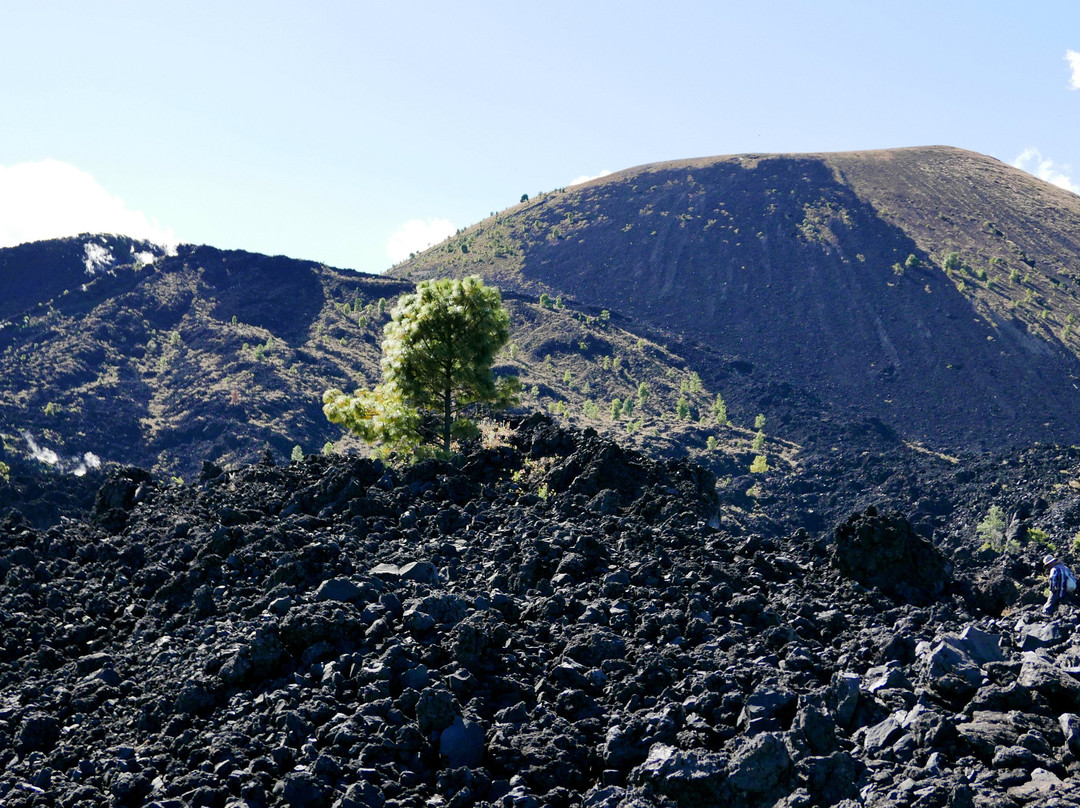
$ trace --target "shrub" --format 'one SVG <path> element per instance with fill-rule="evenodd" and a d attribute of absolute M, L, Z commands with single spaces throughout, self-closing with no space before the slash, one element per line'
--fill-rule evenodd
<path fill-rule="evenodd" d="M 1050 548 L 1052 544 L 1049 535 L 1044 531 L 1038 528 L 1029 528 L 1027 531 L 1027 538 L 1036 544 L 1043 547 Z"/>
<path fill-rule="evenodd" d="M 717 423 L 721 426 L 726 426 L 728 423 L 728 417 L 726 404 L 723 399 L 722 395 L 718 393 L 712 407 L 712 412 L 716 419 Z"/>
<path fill-rule="evenodd" d="M 750 472 L 755 474 L 760 473 L 764 473 L 768 471 L 767 457 L 763 454 L 759 454 L 754 459 L 750 467 Z"/>
<path fill-rule="evenodd" d="M 991 505 L 983 521 L 978 524 L 976 528 L 977 535 L 984 540 L 983 546 L 997 553 L 1010 552 L 1016 552 L 1020 549 L 1018 541 L 1012 540 L 1007 541 L 1005 537 L 1006 525 L 1004 511 L 998 505 Z"/>

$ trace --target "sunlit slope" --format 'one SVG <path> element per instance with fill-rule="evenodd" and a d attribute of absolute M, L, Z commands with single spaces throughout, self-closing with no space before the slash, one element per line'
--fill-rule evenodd
<path fill-rule="evenodd" d="M 674 162 L 638 167 L 513 206 L 393 269 L 391 275 L 411 278 L 477 272 L 509 289 L 564 297 L 584 306 L 608 310 L 704 343 L 727 360 L 748 363 L 760 374 L 793 382 L 826 401 L 897 426 L 907 436 L 950 445 L 980 446 L 1040 440 L 1080 440 L 1078 393 L 1080 337 L 1073 324 L 1078 312 L 1080 198 L 986 157 L 954 148 L 933 147 L 857 153 L 809 155 L 749 155 Z"/>

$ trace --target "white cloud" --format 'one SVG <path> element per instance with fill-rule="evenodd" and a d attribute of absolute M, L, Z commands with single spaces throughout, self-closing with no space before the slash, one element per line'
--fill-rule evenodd
<path fill-rule="evenodd" d="M 409 220 L 390 236 L 386 248 L 387 254 L 394 263 L 405 260 L 413 253 L 420 252 L 454 234 L 457 228 L 449 221 L 444 219 L 430 219 L 426 220 Z"/>
<path fill-rule="evenodd" d="M 1067 166 L 1056 167 L 1052 160 L 1043 157 L 1037 148 L 1026 148 L 1013 162 L 1013 166 L 1069 191 L 1080 194 L 1080 186 L 1074 183 L 1067 172 L 1071 172 L 1071 168 Z"/>
<path fill-rule="evenodd" d="M 176 246 L 177 240 L 172 230 L 163 226 L 143 213 L 127 209 L 123 200 L 109 193 L 89 174 L 69 164 L 57 160 L 47 159 L 42 161 L 0 166 L 0 247 L 13 246 L 24 242 L 77 235 L 83 233 L 112 233 L 147 240 L 168 247 Z"/>
<path fill-rule="evenodd" d="M 100 457 L 92 452 L 85 452 L 81 457 L 77 455 L 65 460 L 53 449 L 39 445 L 28 431 L 22 431 L 22 437 L 26 441 L 29 451 L 29 456 L 33 459 L 53 467 L 60 472 L 67 472 L 80 477 L 86 475 L 89 470 L 100 468 L 102 464 Z"/>
<path fill-rule="evenodd" d="M 1069 86 L 1072 90 L 1080 89 L 1080 52 L 1071 50 L 1067 50 L 1064 58 L 1069 64 L 1071 73 Z"/>
<path fill-rule="evenodd" d="M 75 476 L 80 477 L 85 476 L 88 470 L 99 468 L 101 464 L 100 458 L 95 454 L 91 452 L 85 452 L 80 463 L 70 472 Z"/>
<path fill-rule="evenodd" d="M 54 465 L 58 464 L 60 460 L 59 456 L 54 450 L 44 447 L 40 447 L 32 437 L 29 432 L 23 432 L 23 438 L 27 443 L 30 450 L 30 456 L 37 461 L 50 465 Z"/>
<path fill-rule="evenodd" d="M 115 263 L 115 259 L 111 252 L 103 245 L 89 242 L 84 245 L 84 251 L 85 255 L 84 262 L 87 274 L 92 275 L 110 267 Z"/>
<path fill-rule="evenodd" d="M 604 169 L 598 175 L 584 175 L 577 178 L 566 184 L 568 187 L 579 184 L 595 179 L 610 175 L 612 171 Z"/>

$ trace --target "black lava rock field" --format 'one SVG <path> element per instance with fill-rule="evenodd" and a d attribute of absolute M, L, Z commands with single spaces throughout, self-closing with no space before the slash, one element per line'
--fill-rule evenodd
<path fill-rule="evenodd" d="M 398 469 L 366 458 L 313 456 L 286 464 L 273 459 L 228 471 L 207 464 L 198 483 L 177 486 L 130 467 L 94 472 L 53 525 L 14 496 L 0 516 L 0 805 L 83 806 L 374 808 L 737 806 L 1080 806 L 1080 649 L 1072 607 L 1042 617 L 1041 541 L 1080 529 L 1079 452 L 1049 448 L 967 464 L 911 452 L 886 462 L 865 453 L 823 455 L 798 479 L 753 491 L 682 461 L 653 461 L 590 433 L 572 433 L 534 416 L 456 457 Z M 1004 552 L 981 550 L 973 526 L 996 500 L 1005 506 Z M 825 463 L 849 464 L 847 482 L 833 478 Z"/>

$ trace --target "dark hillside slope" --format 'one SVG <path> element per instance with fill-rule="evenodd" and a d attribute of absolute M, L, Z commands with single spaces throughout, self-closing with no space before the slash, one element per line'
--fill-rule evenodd
<path fill-rule="evenodd" d="M 109 235 L 96 235 L 77 238 L 28 243 L 9 248 L 0 249 L 0 320 L 13 317 L 43 301 L 51 299 L 79 287 L 90 279 L 119 265 L 129 265 L 140 261 L 155 260 L 163 255 L 164 249 L 150 243 Z"/>
<path fill-rule="evenodd" d="M 587 306 L 609 309 L 709 345 L 716 352 L 804 388 L 826 402 L 881 419 L 911 438 L 965 447 L 1018 444 L 1033 440 L 1080 441 L 1076 382 L 1080 379 L 1079 338 L 1072 325 L 1078 314 L 1080 199 L 991 159 L 955 149 L 931 148 L 834 155 L 753 155 L 656 164 L 632 169 L 515 206 L 392 270 L 412 277 L 478 272 L 511 289 L 560 294 Z M 713 367 L 696 368 L 707 381 L 715 378 Z"/>
<path fill-rule="evenodd" d="M 176 255 L 137 258 L 132 244 L 113 245 L 116 261 L 90 270 L 80 256 L 102 253 L 110 237 L 88 236 L 0 251 L 6 288 L 23 290 L 20 304 L 0 320 L 0 457 L 23 481 L 44 463 L 56 470 L 81 473 L 98 461 L 137 465 L 191 480 L 205 459 L 223 466 L 258 459 L 267 446 L 287 458 L 297 446 L 305 453 L 320 452 L 330 442 L 338 452 L 361 448 L 356 439 L 325 419 L 320 408 L 324 389 L 370 386 L 378 379 L 382 330 L 399 295 L 414 290 L 414 282 L 364 275 L 292 259 L 182 244 Z M 768 396 L 761 373 L 742 388 L 733 379 L 746 373 L 724 368 L 723 356 L 624 316 L 605 317 L 579 307 L 541 307 L 534 295 L 509 290 L 503 297 L 511 316 L 512 342 L 497 359 L 496 373 L 518 375 L 523 383 L 522 408 L 553 411 L 570 420 L 626 436 L 629 441 L 670 456 L 708 449 L 710 437 L 719 448 L 707 462 L 720 474 L 733 462 L 748 468 L 753 433 L 747 428 Z M 723 429 L 707 414 L 719 388 L 705 388 L 689 367 L 702 357 L 718 357 L 716 372 L 738 428 Z M 694 418 L 672 419 L 684 390 Z M 821 434 L 820 416 L 801 407 L 798 411 Z M 612 416 L 612 401 L 627 402 Z"/>
<path fill-rule="evenodd" d="M 0 459 L 21 472 L 29 455 L 62 471 L 83 471 L 98 460 L 132 464 L 191 479 L 205 460 L 226 463 L 257 459 L 268 446 L 287 457 L 296 445 L 309 454 L 342 437 L 341 430 L 327 422 L 320 408 L 324 389 L 369 384 L 378 371 L 380 329 L 387 319 L 378 302 L 412 289 L 414 285 L 286 258 L 183 245 L 176 256 L 157 256 L 152 263 L 141 263 L 127 244 L 112 245 L 118 259 L 91 272 L 78 256 L 109 241 L 97 236 L 27 245 L 0 252 L 6 287 L 22 291 L 10 317 L 0 317 L 0 435 L 4 440 Z"/>

